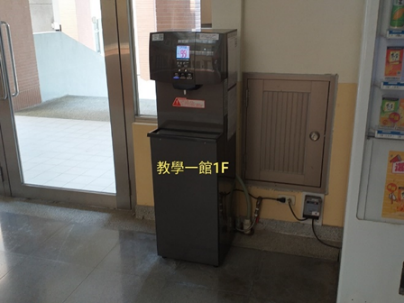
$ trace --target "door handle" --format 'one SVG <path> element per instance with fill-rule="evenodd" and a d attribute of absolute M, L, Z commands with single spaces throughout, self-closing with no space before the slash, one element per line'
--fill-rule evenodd
<path fill-rule="evenodd" d="M 309 138 L 313 141 L 318 141 L 320 137 L 320 136 L 319 132 L 315 131 L 314 131 L 309 134 Z"/>
<path fill-rule="evenodd" d="M 1 97 L 2 100 L 6 100 L 8 95 L 8 89 L 7 74 L 7 70 L 5 64 L 4 45 L 3 43 L 1 31 L 0 32 L 0 67 L 1 75 L 0 75 L 2 82 L 2 91 L 3 93 Z"/>
<path fill-rule="evenodd" d="M 1 26 L 5 25 L 7 36 L 8 41 L 9 49 L 11 60 L 13 76 L 14 88 L 14 93 L 11 94 L 11 97 L 15 97 L 18 96 L 19 92 L 18 80 L 16 72 L 15 62 L 11 36 L 10 25 L 6 22 L 1 20 L 0 25 Z M 5 57 L 4 54 L 3 57 Z"/>
<path fill-rule="evenodd" d="M 3 54 L 3 53 L 0 49 L 0 66 L 1 74 L 0 76 L 2 80 L 2 90 L 1 90 L 3 93 L 1 97 L 2 100 L 6 100 L 7 98 L 7 88 L 6 75 L 4 71 L 3 64 L 2 62 L 4 61 Z"/>

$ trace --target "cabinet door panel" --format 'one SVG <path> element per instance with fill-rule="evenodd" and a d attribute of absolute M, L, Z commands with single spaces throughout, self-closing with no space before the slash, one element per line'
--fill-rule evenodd
<path fill-rule="evenodd" d="M 281 79 L 283 80 L 250 79 L 248 82 L 249 98 L 246 123 L 246 154 L 247 158 L 246 179 L 261 181 L 317 187 L 321 187 L 324 148 L 329 90 L 329 81 L 313 81 L 309 80 L 301 81 Z"/>

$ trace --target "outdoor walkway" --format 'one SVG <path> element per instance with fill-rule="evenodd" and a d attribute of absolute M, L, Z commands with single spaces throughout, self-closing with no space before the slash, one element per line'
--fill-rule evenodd
<path fill-rule="evenodd" d="M 24 183 L 39 185 L 98 192 L 116 193 L 110 122 L 37 117 L 17 115 L 15 118 L 24 179 Z"/>

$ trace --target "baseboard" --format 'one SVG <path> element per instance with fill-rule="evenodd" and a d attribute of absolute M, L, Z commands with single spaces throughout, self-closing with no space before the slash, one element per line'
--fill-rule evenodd
<path fill-rule="evenodd" d="M 253 235 L 244 235 L 238 232 L 233 242 L 233 246 L 244 247 L 267 251 L 277 252 L 302 256 L 319 258 L 336 261 L 339 257 L 339 249 L 332 248 L 324 245 L 317 240 L 314 235 L 311 228 L 311 224 L 306 224 L 298 222 L 291 222 L 263 219 L 256 225 Z M 341 227 L 323 226 L 315 226 L 315 231 L 319 238 L 329 244 L 340 247 L 342 242 L 342 233 L 343 229 Z"/>
<path fill-rule="evenodd" d="M 326 259 L 331 260 L 338 260 L 339 250 L 321 244 L 315 237 L 313 233 L 311 224 L 296 222 L 290 222 L 267 219 L 261 219 L 254 229 L 254 233 L 250 235 L 246 235 L 237 233 L 233 242 L 233 246 L 251 248 L 260 250 L 277 252 L 296 255 Z M 343 228 L 331 226 L 315 226 L 316 233 L 320 239 L 335 246 L 341 247 Z M 155 220 L 154 207 L 150 206 L 142 206 L 138 205 L 136 208 L 136 218 L 150 220 Z"/>
<path fill-rule="evenodd" d="M 155 220 L 154 206 L 150 206 L 136 205 L 135 208 L 135 213 L 136 219 L 142 219 L 151 220 Z"/>

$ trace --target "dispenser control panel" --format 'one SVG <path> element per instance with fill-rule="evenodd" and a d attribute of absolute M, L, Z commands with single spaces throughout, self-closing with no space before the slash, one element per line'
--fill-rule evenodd
<path fill-rule="evenodd" d="M 188 45 L 177 45 L 176 56 L 177 60 L 187 60 L 187 62 L 190 58 L 190 46 Z"/>
<path fill-rule="evenodd" d="M 191 80 L 193 79 L 193 75 L 194 74 L 189 71 L 190 63 L 190 45 L 177 45 L 176 50 L 176 60 L 177 68 L 178 68 L 173 74 L 173 79 L 176 80 Z"/>
<path fill-rule="evenodd" d="M 232 32 L 227 31 L 217 32 L 173 31 L 150 33 L 150 75 L 153 80 L 181 85 L 198 85 L 219 83 L 228 77 L 228 61 L 229 57 L 228 53 L 233 51 L 233 48 L 228 47 L 229 37 L 236 38 L 236 31 Z M 232 53 L 231 58 L 235 58 Z M 234 46 L 234 53 L 236 49 Z"/>

